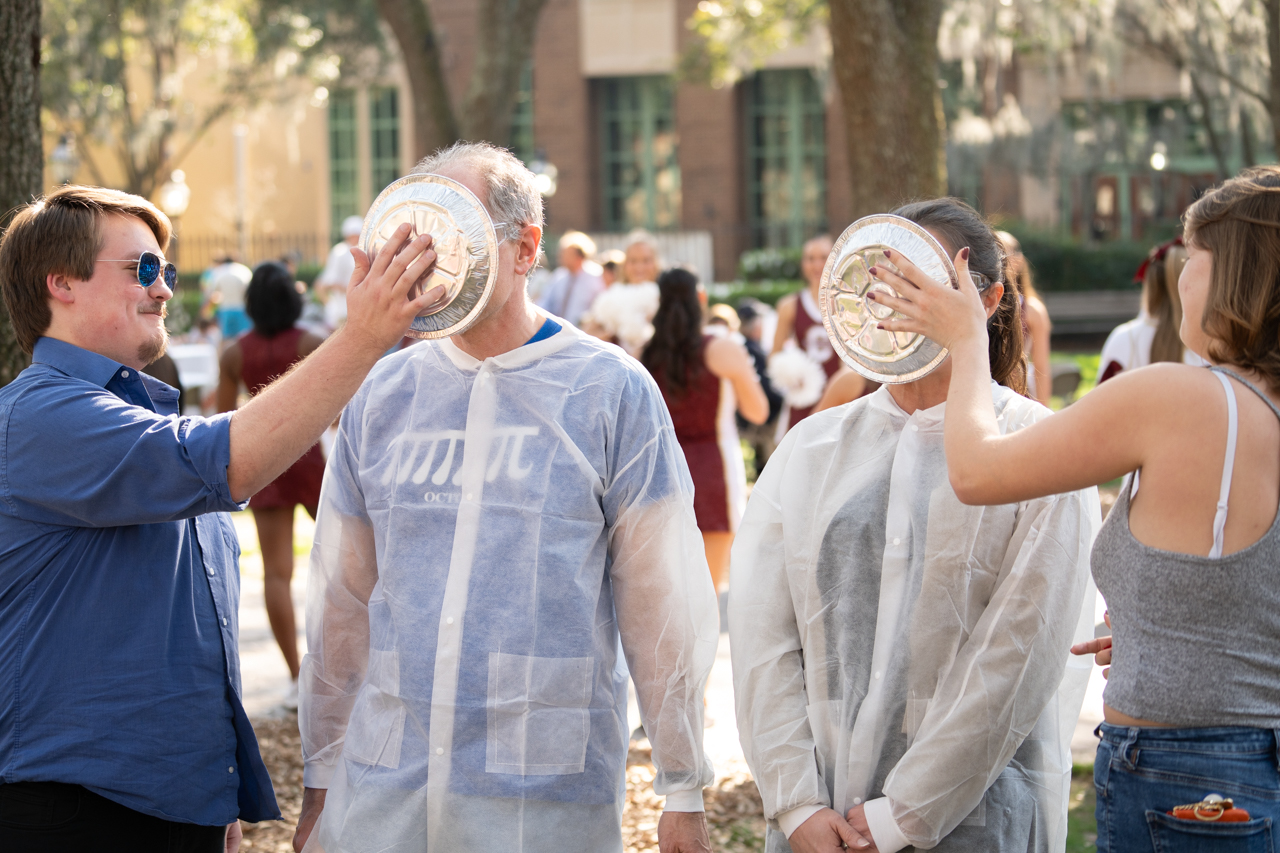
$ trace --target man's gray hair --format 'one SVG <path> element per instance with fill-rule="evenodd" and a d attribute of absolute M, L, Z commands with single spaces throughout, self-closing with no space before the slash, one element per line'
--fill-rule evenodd
<path fill-rule="evenodd" d="M 486 191 L 485 205 L 496 225 L 506 223 L 519 226 L 532 225 L 543 226 L 543 212 L 542 199 L 535 182 L 535 177 L 522 162 L 507 150 L 484 142 L 458 142 L 425 158 L 413 168 L 410 174 L 429 174 L 457 168 L 465 169 L 476 175 L 482 182 Z"/>

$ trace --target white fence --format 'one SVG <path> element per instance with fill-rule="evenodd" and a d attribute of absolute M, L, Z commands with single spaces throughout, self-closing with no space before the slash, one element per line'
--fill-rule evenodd
<path fill-rule="evenodd" d="M 704 283 L 710 283 L 713 271 L 713 243 L 711 234 L 706 231 L 660 232 L 652 235 L 657 243 L 661 264 L 664 268 L 679 264 L 690 266 Z M 598 233 L 590 235 L 600 252 L 612 249 L 625 249 L 631 238 L 631 233 Z"/>

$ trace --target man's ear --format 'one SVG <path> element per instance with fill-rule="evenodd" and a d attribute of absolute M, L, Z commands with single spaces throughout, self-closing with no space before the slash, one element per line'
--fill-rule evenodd
<path fill-rule="evenodd" d="M 986 311 L 987 318 L 990 319 L 997 310 L 1001 300 L 1005 291 L 1005 284 L 997 282 L 980 294 Z"/>
<path fill-rule="evenodd" d="M 527 275 L 534 267 L 536 263 L 542 234 L 541 226 L 531 225 L 526 227 L 517 246 L 517 252 L 515 260 L 515 274 L 520 275 Z"/>
<path fill-rule="evenodd" d="M 48 273 L 46 280 L 47 289 L 52 298 L 64 304 L 71 304 L 76 300 L 68 276 L 63 273 Z"/>

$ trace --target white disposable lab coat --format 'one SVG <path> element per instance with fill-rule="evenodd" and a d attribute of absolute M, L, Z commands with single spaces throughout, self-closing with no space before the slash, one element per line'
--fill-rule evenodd
<path fill-rule="evenodd" d="M 1096 488 L 1006 506 L 976 507 L 961 505 L 949 484 L 943 449 L 943 405 L 906 415 L 884 387 L 863 399 L 807 418 L 787 435 L 756 484 L 733 549 L 729 617 L 738 724 L 746 758 L 763 796 L 770 851 L 789 851 L 785 835 L 824 805 L 842 813 L 864 802 L 877 844 L 966 851 L 1043 851 L 1064 849 L 1071 734 L 1083 699 L 1091 658 L 1068 658 L 1071 643 L 1092 636 L 1092 591 L 1087 558 L 1100 518 Z M 1048 415 L 1049 410 L 993 383 L 998 422 L 1007 433 Z"/>
<path fill-rule="evenodd" d="M 302 665 L 299 702 L 306 786 L 329 788 L 315 840 L 325 851 L 619 851 L 627 737 L 625 672 L 617 658 L 619 631 L 657 770 L 654 788 L 674 811 L 701 811 L 701 789 L 714 775 L 702 748 L 703 687 L 719 638 L 717 607 L 692 506 L 692 483 L 659 391 L 642 366 L 612 347 L 567 326 L 549 338 L 478 363 L 449 340 L 422 343 L 382 360 L 345 411 L 324 478 L 306 606 L 309 652 Z"/>

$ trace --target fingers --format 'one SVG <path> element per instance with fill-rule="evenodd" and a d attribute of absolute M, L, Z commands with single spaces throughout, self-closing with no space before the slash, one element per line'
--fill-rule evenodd
<path fill-rule="evenodd" d="M 1111 645 L 1111 637 L 1103 637 L 1075 644 L 1071 648 L 1071 653 L 1075 655 L 1080 655 L 1097 654 L 1106 649 L 1110 649 Z"/>
<path fill-rule="evenodd" d="M 958 251 L 953 261 L 957 274 L 960 291 L 972 296 L 980 296 L 976 285 L 971 276 L 969 266 L 970 250 L 967 246 Z"/>
<path fill-rule="evenodd" d="M 400 250 L 410 238 L 410 226 L 406 223 L 399 226 L 388 241 L 376 252 L 371 264 L 370 272 L 374 275 L 380 275 L 385 272 L 392 263 L 398 259 Z"/>
<path fill-rule="evenodd" d="M 837 831 L 841 839 L 850 850 L 865 850 L 871 846 L 871 842 L 858 833 L 848 822 L 842 819 L 832 820 L 832 825 Z"/>
<path fill-rule="evenodd" d="M 892 250 L 884 249 L 885 259 L 890 259 L 898 271 L 896 275 L 889 270 L 879 267 L 879 272 L 874 273 L 887 283 L 892 283 L 883 275 L 886 273 L 909 284 L 914 287 L 921 288 L 942 286 L 946 283 L 935 281 L 916 266 L 910 259 L 900 252 Z M 901 288 L 895 288 L 901 293 Z"/>
<path fill-rule="evenodd" d="M 348 289 L 354 288 L 364 281 L 370 270 L 371 266 L 371 260 L 362 249 L 354 247 L 351 250 L 351 255 L 354 261 L 354 268 L 348 283 Z"/>

